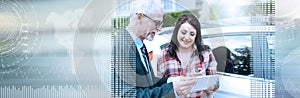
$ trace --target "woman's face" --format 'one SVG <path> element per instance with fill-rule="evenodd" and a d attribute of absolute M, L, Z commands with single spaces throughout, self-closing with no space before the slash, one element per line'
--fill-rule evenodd
<path fill-rule="evenodd" d="M 180 26 L 180 27 L 178 31 L 177 39 L 179 44 L 179 48 L 183 48 L 187 49 L 188 48 L 192 48 L 193 45 L 195 41 L 196 35 L 197 33 L 195 28 L 187 22 L 186 22 L 184 23 Z"/>

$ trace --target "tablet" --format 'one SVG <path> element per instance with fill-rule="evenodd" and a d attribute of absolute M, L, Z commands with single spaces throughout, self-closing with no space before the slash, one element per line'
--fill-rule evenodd
<path fill-rule="evenodd" d="M 220 76 L 218 75 L 206 75 L 208 76 L 204 76 L 192 77 L 195 78 L 197 81 L 196 85 L 192 88 L 192 92 L 200 91 L 201 90 L 205 90 L 212 85 L 216 84 L 219 79 Z"/>

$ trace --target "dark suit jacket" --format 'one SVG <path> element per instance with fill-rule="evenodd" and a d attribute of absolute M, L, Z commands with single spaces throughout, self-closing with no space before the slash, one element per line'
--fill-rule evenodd
<path fill-rule="evenodd" d="M 118 36 L 115 36 L 113 42 L 114 43 L 113 48 L 112 54 L 113 78 L 113 91 L 114 96 L 128 97 L 132 97 L 135 96 L 138 98 L 157 98 L 166 97 L 170 98 L 175 97 L 174 94 L 173 87 L 172 83 L 165 83 L 167 82 L 167 78 L 166 77 L 162 78 L 159 78 L 155 77 L 152 69 L 150 65 L 151 72 L 151 76 L 150 75 L 145 68 L 143 64 L 133 39 L 127 31 L 119 32 Z M 150 78 L 151 77 L 152 77 L 152 82 Z"/>

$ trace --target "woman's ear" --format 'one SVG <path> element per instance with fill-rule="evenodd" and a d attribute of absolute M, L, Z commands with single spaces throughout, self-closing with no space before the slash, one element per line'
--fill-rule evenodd
<path fill-rule="evenodd" d="M 142 18 L 143 14 L 141 13 L 137 13 L 137 18 L 140 19 Z"/>

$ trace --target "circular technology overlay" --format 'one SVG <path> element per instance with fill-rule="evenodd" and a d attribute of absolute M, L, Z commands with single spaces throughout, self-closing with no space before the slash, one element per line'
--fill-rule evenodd
<path fill-rule="evenodd" d="M 22 0 L 1 0 L 0 3 L 0 58 L 0 73 L 8 73 L 16 69 L 18 69 L 27 63 L 33 55 L 33 53 L 37 46 L 37 41 L 39 41 L 39 35 L 40 35 L 37 31 L 38 27 L 38 23 L 35 11 L 33 7 L 29 2 L 30 1 Z"/>

